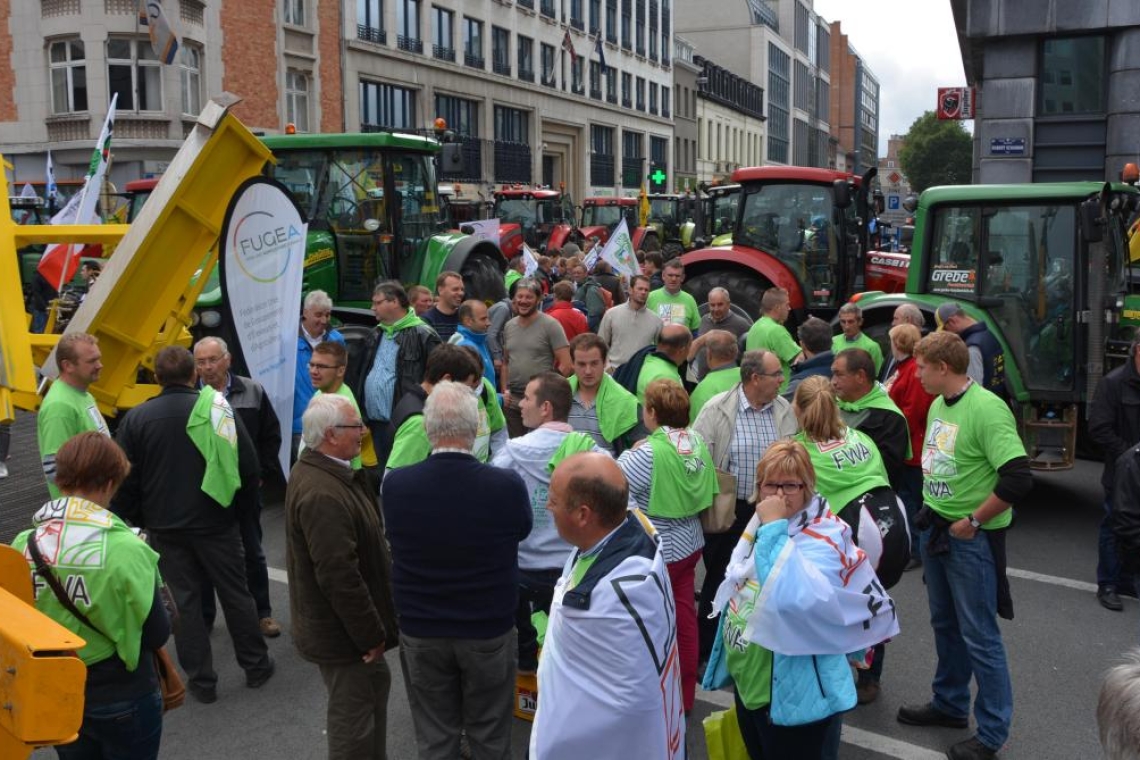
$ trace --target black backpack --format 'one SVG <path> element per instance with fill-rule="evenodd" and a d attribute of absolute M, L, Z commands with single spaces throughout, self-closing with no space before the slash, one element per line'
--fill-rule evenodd
<path fill-rule="evenodd" d="M 613 379 L 626 390 L 636 395 L 638 380 L 646 358 L 656 350 L 656 345 L 649 345 L 639 350 L 631 356 L 629 360 L 616 369 L 613 375 Z"/>

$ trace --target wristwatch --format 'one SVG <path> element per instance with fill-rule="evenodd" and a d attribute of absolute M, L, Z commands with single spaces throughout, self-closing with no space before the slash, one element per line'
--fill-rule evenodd
<path fill-rule="evenodd" d="M 976 530 L 981 529 L 982 524 L 973 514 L 969 514 L 967 518 L 970 525 Z"/>

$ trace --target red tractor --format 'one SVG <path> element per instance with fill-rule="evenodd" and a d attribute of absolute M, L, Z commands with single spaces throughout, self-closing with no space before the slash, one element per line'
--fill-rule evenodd
<path fill-rule="evenodd" d="M 628 230 L 635 250 L 660 251 L 661 245 L 657 229 L 651 226 L 639 226 L 639 199 L 634 197 L 592 197 L 584 199 L 580 231 L 584 239 L 597 238 L 599 244 L 604 245 L 622 218 L 626 220 Z"/>
<path fill-rule="evenodd" d="M 731 244 L 692 251 L 681 256 L 686 268 L 685 289 L 703 304 L 710 289 L 719 286 L 729 289 L 734 306 L 739 306 L 754 318 L 758 316 L 760 297 L 766 289 L 775 286 L 787 289 L 796 322 L 811 314 L 828 320 L 853 294 L 868 290 L 903 292 L 910 256 L 892 252 L 870 252 L 868 222 L 875 218 L 881 198 L 871 198 L 869 191 L 875 168 L 860 177 L 827 169 L 775 166 L 736 169 L 730 181 L 741 186 Z"/>
<path fill-rule="evenodd" d="M 583 238 L 575 231 L 573 206 L 568 195 L 559 190 L 513 185 L 494 192 L 493 216 L 500 220 L 500 248 L 508 260 L 519 254 L 524 243 L 537 253 L 553 248 L 560 248 L 568 242 L 582 243 Z"/>

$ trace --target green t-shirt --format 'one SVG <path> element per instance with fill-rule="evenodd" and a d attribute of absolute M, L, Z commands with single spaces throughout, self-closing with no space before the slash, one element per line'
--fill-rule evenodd
<path fill-rule="evenodd" d="M 385 467 L 390 470 L 398 469 L 423 462 L 431 453 L 431 445 L 426 434 L 423 414 L 415 414 L 406 419 L 400 426 L 395 435 L 391 452 Z"/>
<path fill-rule="evenodd" d="M 578 585 L 598 558 L 598 553 L 587 556 L 579 555 L 572 566 L 567 590 L 572 589 Z"/>
<path fill-rule="evenodd" d="M 636 395 L 638 402 L 644 405 L 645 389 L 654 380 L 663 378 L 673 380 L 680 384 L 681 379 L 676 365 L 669 361 L 653 355 L 648 355 L 645 360 L 638 378 L 636 389 Z"/>
<path fill-rule="evenodd" d="M 843 350 L 855 348 L 866 350 L 871 356 L 874 362 L 876 374 L 881 372 L 883 361 L 883 355 L 880 346 L 872 339 L 861 331 L 854 340 L 849 339 L 842 333 L 833 337 L 832 352 L 837 355 Z"/>
<path fill-rule="evenodd" d="M 728 390 L 741 381 L 739 366 L 730 365 L 730 366 L 709 372 L 696 387 L 690 397 L 690 422 L 694 422 L 703 406 L 715 395 Z"/>
<path fill-rule="evenodd" d="M 837 514 L 853 500 L 872 489 L 890 486 L 881 456 L 875 444 L 868 436 L 852 427 L 847 427 L 843 438 L 835 441 L 819 442 L 810 440 L 804 432 L 797 433 L 794 438 L 805 446 L 809 454 L 816 477 L 816 490 L 828 503 L 833 513 Z"/>
<path fill-rule="evenodd" d="M 512 285 L 517 281 L 522 278 L 522 274 L 514 269 L 508 269 L 504 277 L 504 281 L 508 294 Z"/>
<path fill-rule="evenodd" d="M 745 587 L 738 592 L 735 599 L 738 605 L 733 609 L 733 601 L 725 608 L 722 634 L 726 666 L 741 700 L 748 709 L 755 710 L 770 703 L 773 657 L 771 651 L 748 641 L 744 635 L 748 620 L 753 612 L 761 590 L 760 584 L 755 579 L 747 581 Z"/>
<path fill-rule="evenodd" d="M 1026 456 L 1013 416 L 1005 402 L 976 384 L 972 384 L 951 406 L 940 396 L 934 400 L 929 411 L 921 459 L 924 477 L 923 501 L 944 518 L 955 520 L 969 516 L 991 493 L 998 480 L 997 469 L 1016 458 Z M 983 525 L 987 529 L 1001 529 L 1011 523 L 1011 510 L 1007 509 Z"/>
<path fill-rule="evenodd" d="M 664 288 L 660 288 L 650 293 L 647 300 L 647 309 L 658 316 L 664 324 L 678 324 L 687 326 L 691 331 L 696 331 L 700 324 L 700 315 L 699 308 L 694 298 L 687 292 L 681 291 L 674 295 L 669 294 Z"/>
<path fill-rule="evenodd" d="M 82 432 L 95 431 L 110 436 L 108 427 L 91 394 L 85 391 L 80 391 L 63 381 L 58 379 L 51 384 L 37 415 L 37 439 L 49 492 L 53 499 L 60 498 L 60 493 L 55 485 L 55 455 L 65 442 Z"/>
<path fill-rule="evenodd" d="M 760 317 L 749 330 L 746 339 L 746 350 L 764 349 L 773 352 L 780 360 L 784 378 L 779 389 L 781 393 L 786 390 L 790 375 L 790 362 L 801 353 L 801 348 L 784 325 L 765 315 Z"/>

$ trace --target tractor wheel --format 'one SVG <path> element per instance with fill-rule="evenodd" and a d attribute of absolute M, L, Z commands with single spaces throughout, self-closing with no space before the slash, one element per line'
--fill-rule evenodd
<path fill-rule="evenodd" d="M 664 261 L 668 261 L 681 255 L 684 253 L 684 247 L 680 242 L 674 241 L 670 241 L 665 243 L 662 249 L 662 256 Z"/>
<path fill-rule="evenodd" d="M 685 282 L 684 289 L 692 295 L 699 305 L 706 303 L 709 291 L 715 287 L 722 287 L 729 291 L 732 304 L 741 308 L 753 319 L 758 318 L 761 296 L 771 285 L 768 281 L 759 275 L 745 270 L 732 268 L 709 271 L 697 275 Z"/>
<path fill-rule="evenodd" d="M 466 293 L 466 297 L 481 300 L 489 304 L 494 303 L 506 297 L 506 291 L 503 271 L 489 252 L 473 251 L 464 261 L 459 273 L 463 276 Z"/>
<path fill-rule="evenodd" d="M 649 252 L 661 251 L 661 246 L 659 238 L 656 234 L 651 232 L 645 236 L 642 242 L 642 250 Z"/>

